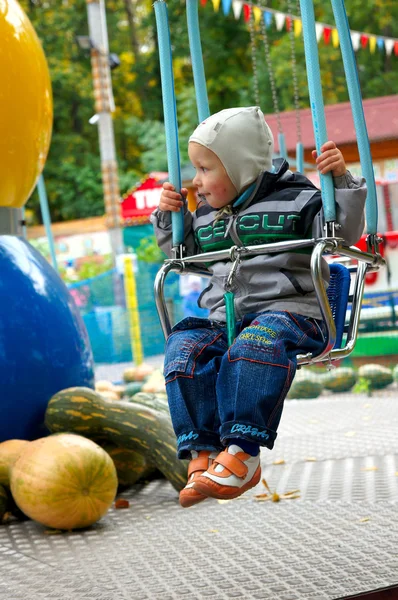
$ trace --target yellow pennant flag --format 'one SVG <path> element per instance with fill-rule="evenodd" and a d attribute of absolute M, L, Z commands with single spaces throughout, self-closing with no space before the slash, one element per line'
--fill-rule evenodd
<path fill-rule="evenodd" d="M 220 0 L 212 0 L 212 2 L 214 9 L 215 12 L 218 12 L 220 4 Z"/>
<path fill-rule="evenodd" d="M 337 29 L 333 28 L 331 33 L 332 43 L 333 47 L 336 48 L 339 46 L 339 37 Z"/>
<path fill-rule="evenodd" d="M 262 16 L 262 12 L 261 8 L 257 6 L 253 6 L 252 8 L 253 12 L 254 21 L 256 25 L 260 22 Z"/>
<path fill-rule="evenodd" d="M 369 48 L 371 53 L 373 54 L 375 51 L 377 40 L 376 36 L 370 36 L 369 39 Z"/>
<path fill-rule="evenodd" d="M 294 26 L 294 35 L 297 37 L 301 34 L 302 30 L 302 21 L 299 19 L 294 19 L 293 28 Z"/>

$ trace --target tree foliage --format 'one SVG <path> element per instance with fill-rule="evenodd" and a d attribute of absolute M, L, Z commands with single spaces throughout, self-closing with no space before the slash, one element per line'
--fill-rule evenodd
<path fill-rule="evenodd" d="M 88 35 L 86 0 L 20 0 L 38 34 L 46 54 L 51 74 L 54 102 L 54 124 L 52 142 L 44 173 L 52 218 L 56 221 L 101 215 L 104 211 L 97 127 L 88 122 L 94 111 L 90 58 L 76 44 L 76 35 Z M 160 75 L 155 18 L 151 0 L 106 0 L 107 20 L 110 51 L 119 55 L 122 64 L 111 73 L 115 102 L 114 124 L 121 188 L 123 194 L 150 170 L 167 170 Z M 242 17 L 236 22 L 231 10 L 229 17 L 215 12 L 209 0 L 206 5 L 199 7 L 202 45 L 210 108 L 212 112 L 231 106 L 254 104 L 252 54 L 249 30 Z M 197 118 L 184 3 L 180 0 L 168 0 L 168 10 L 173 50 L 173 60 L 182 162 L 187 161 L 187 138 L 197 122 Z M 398 57 L 387 57 L 384 51 L 359 50 L 357 58 L 363 97 L 368 98 L 398 93 Z M 398 3 L 394 0 L 345 0 L 351 29 L 398 38 Z M 274 25 L 268 31 L 271 61 L 275 79 L 280 111 L 294 108 L 290 36 L 286 31 L 278 32 Z M 346 101 L 348 97 L 340 49 L 320 42 L 319 47 L 325 99 L 326 104 Z M 262 110 L 266 113 L 274 112 L 263 41 L 259 29 L 254 39 Z M 308 107 L 308 101 L 303 43 L 300 37 L 295 40 L 300 107 Z M 325 23 L 334 24 L 331 2 L 314 0 L 316 20 Z M 282 0 L 268 0 L 267 6 L 287 13 L 289 2 Z M 39 202 L 35 192 L 27 205 L 40 222 Z"/>

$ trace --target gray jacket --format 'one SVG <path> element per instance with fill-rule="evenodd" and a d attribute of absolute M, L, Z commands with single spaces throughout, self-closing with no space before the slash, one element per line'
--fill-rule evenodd
<path fill-rule="evenodd" d="M 317 238 L 323 236 L 323 217 L 320 191 L 303 175 L 289 171 L 287 161 L 277 158 L 274 162 L 276 173 L 262 173 L 250 198 L 231 215 L 224 216 L 215 223 L 216 210 L 207 205 L 201 206 L 192 214 L 185 208 L 184 222 L 187 255 L 239 245 L 251 245 L 290 239 Z M 246 314 L 262 312 L 267 310 L 295 312 L 310 317 L 321 318 L 310 270 L 311 253 L 294 251 L 275 254 L 259 255 L 244 259 L 240 264 L 232 287 L 235 297 L 235 313 L 238 320 Z M 337 221 L 341 227 L 337 233 L 350 245 L 355 244 L 362 234 L 364 227 L 364 206 L 367 192 L 364 179 L 355 178 L 347 171 L 346 175 L 334 179 Z M 229 260 L 212 263 L 207 267 L 211 274 L 210 282 L 199 299 L 199 305 L 210 310 L 210 319 L 225 323 L 226 319 L 223 295 L 231 264 Z M 171 213 L 157 209 L 150 215 L 159 247 L 171 257 Z M 329 270 L 325 260 L 321 271 L 327 287 L 329 279 Z"/>

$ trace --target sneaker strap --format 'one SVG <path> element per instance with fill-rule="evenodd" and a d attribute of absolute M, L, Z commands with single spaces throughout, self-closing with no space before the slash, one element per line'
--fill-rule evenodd
<path fill-rule="evenodd" d="M 248 473 L 248 469 L 247 465 L 242 461 L 251 457 L 243 452 L 236 455 L 229 454 L 227 450 L 225 450 L 218 455 L 213 464 L 219 464 L 228 469 L 231 473 L 240 478 L 244 478 Z M 243 460 L 238 457 L 240 454 Z"/>
<path fill-rule="evenodd" d="M 194 458 L 189 462 L 188 471 L 188 478 L 194 473 L 198 471 L 206 471 L 209 467 L 209 456 L 210 452 L 201 452 L 198 457 Z"/>

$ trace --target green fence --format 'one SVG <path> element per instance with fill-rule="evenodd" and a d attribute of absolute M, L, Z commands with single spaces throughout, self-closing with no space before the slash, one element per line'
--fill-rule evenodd
<path fill-rule="evenodd" d="M 72 284 L 68 286 L 74 299 L 80 310 L 87 329 L 96 363 L 113 363 L 124 362 L 133 360 L 129 330 L 129 318 L 125 303 L 123 278 L 115 269 L 96 277 Z M 138 270 L 136 278 L 142 344 L 144 357 L 155 356 L 164 352 L 164 338 L 161 328 L 155 304 L 153 288 L 155 277 L 160 265 L 138 262 Z M 179 291 L 179 276 L 171 272 L 166 279 L 165 295 L 172 323 L 182 318 L 182 302 Z"/>

